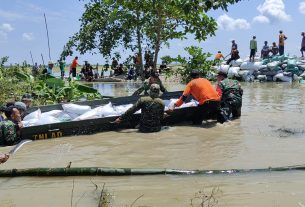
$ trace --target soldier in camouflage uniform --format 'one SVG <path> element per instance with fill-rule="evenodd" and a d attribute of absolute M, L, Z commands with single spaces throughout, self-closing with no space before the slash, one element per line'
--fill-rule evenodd
<path fill-rule="evenodd" d="M 5 111 L 5 115 L 7 118 L 7 120 L 0 122 L 0 145 L 12 145 L 20 141 L 20 128 L 24 127 L 23 126 L 21 120 L 21 116 L 19 110 L 14 106 L 9 106 Z"/>
<path fill-rule="evenodd" d="M 151 74 L 151 75 L 148 79 L 144 81 L 143 86 L 142 86 L 131 95 L 135 96 L 133 95 L 140 95 L 144 90 L 144 95 L 148 95 L 149 94 L 148 92 L 150 88 L 151 85 L 154 84 L 158 84 L 160 86 L 160 90 L 164 93 L 164 92 L 168 92 L 167 91 L 163 85 L 162 82 L 159 77 L 159 73 L 157 71 L 153 71 Z"/>
<path fill-rule="evenodd" d="M 222 122 L 229 120 L 231 118 L 239 118 L 241 115 L 242 99 L 243 91 L 238 81 L 236 80 L 229 79 L 227 78 L 227 74 L 220 72 L 219 72 L 217 77 L 218 83 L 216 90 L 221 97 L 221 106 L 222 118 L 224 119 L 219 121 Z"/>
<path fill-rule="evenodd" d="M 115 120 L 115 123 L 119 123 L 123 120 L 127 120 L 137 111 L 141 109 L 140 127 L 139 128 L 140 132 L 157 132 L 161 130 L 161 122 L 164 116 L 164 108 L 165 106 L 162 99 L 159 98 L 160 88 L 161 87 L 157 84 L 152 84 L 150 87 L 150 96 L 145 97 L 141 97 L 130 109 L 125 112 L 122 116 Z"/>

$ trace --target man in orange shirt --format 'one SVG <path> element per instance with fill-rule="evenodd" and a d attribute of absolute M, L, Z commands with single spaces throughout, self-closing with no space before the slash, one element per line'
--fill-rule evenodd
<path fill-rule="evenodd" d="M 76 77 L 76 69 L 79 64 L 78 63 L 78 56 L 76 56 L 73 60 L 71 65 L 71 69 L 70 73 L 72 73 L 72 77 Z"/>
<path fill-rule="evenodd" d="M 182 96 L 179 99 L 174 105 L 174 107 L 178 107 L 182 105 L 187 99 L 189 95 L 192 95 L 199 103 L 199 104 L 195 113 L 193 117 L 193 124 L 197 125 L 202 124 L 202 121 L 205 120 L 212 118 L 216 118 L 219 112 L 220 104 L 220 98 L 217 92 L 210 82 L 207 79 L 199 77 L 199 71 L 194 69 L 191 73 L 191 77 L 192 79 L 187 85 L 184 91 Z"/>
<path fill-rule="evenodd" d="M 224 56 L 223 55 L 220 50 L 219 52 L 218 50 L 218 52 L 215 56 L 215 60 L 221 60 L 221 57 L 224 61 Z"/>

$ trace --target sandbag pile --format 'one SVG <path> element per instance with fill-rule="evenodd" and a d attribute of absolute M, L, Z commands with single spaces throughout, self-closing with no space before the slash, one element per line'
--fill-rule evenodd
<path fill-rule="evenodd" d="M 218 73 L 220 71 L 227 74 L 229 78 L 235 78 L 243 81 L 250 82 L 255 80 L 264 81 L 280 81 L 287 82 L 298 81 L 305 78 L 305 60 L 299 60 L 295 57 L 291 57 L 282 55 L 284 56 L 274 56 L 268 59 L 262 59 L 258 57 L 255 57 L 255 62 L 250 62 L 249 59 L 244 60 L 240 59 L 231 61 L 229 65 L 224 64 L 214 67 Z"/>
<path fill-rule="evenodd" d="M 113 106 L 111 102 L 109 103 L 92 109 L 90 106 L 86 106 L 74 104 L 63 104 L 62 106 L 63 110 L 53 110 L 48 112 L 42 113 L 40 109 L 37 110 L 25 116 L 22 122 L 25 128 L 26 127 L 41 125 L 57 123 L 69 121 L 78 121 L 92 119 L 103 118 L 108 117 L 119 116 L 126 112 L 130 108 L 131 108 L 133 104 L 129 104 L 116 106 Z M 164 100 L 165 106 L 165 111 L 172 107 L 178 99 L 172 99 L 168 100 Z M 191 101 L 182 105 L 177 108 L 193 107 L 198 106 L 198 102 L 192 99 Z M 141 110 L 140 110 L 135 113 L 141 113 Z"/>

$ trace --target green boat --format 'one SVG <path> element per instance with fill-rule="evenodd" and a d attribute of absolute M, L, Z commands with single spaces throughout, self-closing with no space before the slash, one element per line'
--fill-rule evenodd
<path fill-rule="evenodd" d="M 139 122 L 140 114 L 134 114 L 130 121 L 124 121 L 118 125 L 112 123 L 118 116 L 77 121 L 73 121 L 49 124 L 28 127 L 22 128 L 21 133 L 22 140 L 23 139 L 40 140 L 58 138 L 68 136 L 83 135 L 87 135 L 102 132 L 130 128 L 134 128 Z M 169 117 L 165 118 L 162 125 L 173 125 L 181 122 L 190 121 L 192 117 L 195 112 L 195 107 L 184 108 L 176 109 L 171 113 Z M 94 108 L 111 102 L 114 106 L 119 105 L 123 105 L 127 104 L 134 103 L 139 99 L 139 96 L 128 96 L 126 97 L 122 97 L 99 100 L 79 102 L 75 102 L 75 104 L 84 105 L 88 105 Z M 54 105 L 50 105 L 38 107 L 34 107 L 29 110 L 29 112 L 36 111 L 39 107 L 42 112 L 47 112 L 53 110 L 63 110 L 61 103 Z M 168 100 L 172 98 L 178 98 L 182 95 L 182 91 L 175 92 L 169 92 L 162 95 L 161 98 L 164 100 Z"/>

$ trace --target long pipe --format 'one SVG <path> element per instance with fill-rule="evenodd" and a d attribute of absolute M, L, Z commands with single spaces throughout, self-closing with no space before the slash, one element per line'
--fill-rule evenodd
<path fill-rule="evenodd" d="M 95 167 L 89 167 L 67 168 L 38 168 L 18 169 L 14 169 L 0 170 L 0 177 L 7 177 L 30 176 L 120 176 L 143 175 L 215 175 L 238 174 L 250 173 L 261 172 L 273 172 L 278 171 L 282 172 L 287 171 L 305 171 L 305 165 L 297 165 L 295 166 L 278 167 L 272 168 L 246 169 L 207 170 L 192 170 L 174 169 L 158 168 L 154 169 L 144 168 L 117 168 Z"/>

